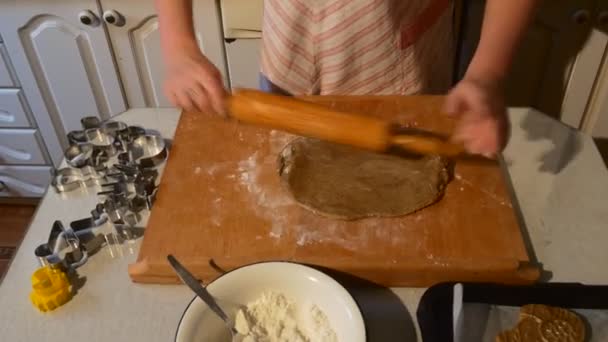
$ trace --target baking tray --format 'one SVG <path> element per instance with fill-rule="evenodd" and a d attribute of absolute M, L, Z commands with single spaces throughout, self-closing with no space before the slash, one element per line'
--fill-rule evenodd
<path fill-rule="evenodd" d="M 600 285 L 586 285 L 578 283 L 548 283 L 525 286 L 516 286 L 480 283 L 441 283 L 429 288 L 421 298 L 417 311 L 417 317 L 423 342 L 480 342 L 493 341 L 500 332 L 513 328 L 517 323 L 520 307 L 527 304 L 542 304 L 570 309 L 579 314 L 587 326 L 587 342 L 608 341 L 608 286 Z"/>

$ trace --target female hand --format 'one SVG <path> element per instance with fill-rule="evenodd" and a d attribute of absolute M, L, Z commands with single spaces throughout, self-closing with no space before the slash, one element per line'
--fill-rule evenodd
<path fill-rule="evenodd" d="M 494 157 L 504 149 L 508 141 L 510 133 L 510 125 L 507 115 L 503 92 L 497 82 L 490 82 L 479 79 L 465 77 L 448 93 L 444 109 L 448 114 L 460 116 L 460 119 L 454 134 L 454 139 L 463 144 L 468 153 L 480 154 L 490 158 Z"/>
<path fill-rule="evenodd" d="M 198 111 L 206 113 L 213 113 L 223 115 L 225 111 L 224 101 L 226 93 L 219 70 L 202 54 L 198 46 L 171 52 L 167 58 L 166 68 L 166 78 L 164 84 L 164 91 L 171 104 L 189 111 Z"/>

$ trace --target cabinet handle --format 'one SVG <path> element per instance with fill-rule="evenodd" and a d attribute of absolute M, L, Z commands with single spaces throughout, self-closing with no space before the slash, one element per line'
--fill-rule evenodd
<path fill-rule="evenodd" d="M 15 116 L 4 110 L 0 110 L 0 122 L 9 123 L 11 123 L 15 122 Z"/>
<path fill-rule="evenodd" d="M 18 150 L 13 149 L 5 146 L 0 146 L 0 156 L 4 155 L 10 158 L 21 161 L 28 161 L 32 159 L 32 155 L 29 153 Z"/>
<path fill-rule="evenodd" d="M 14 178 L 0 175 L 0 192 L 9 192 L 11 189 L 8 184 L 9 184 L 15 188 L 21 189 L 30 193 L 40 195 L 44 194 L 45 188 L 32 184 L 30 184 Z"/>
<path fill-rule="evenodd" d="M 99 19 L 96 14 L 89 10 L 84 10 L 79 13 L 78 17 L 80 22 L 84 25 L 91 26 L 97 26 L 99 23 Z"/>
<path fill-rule="evenodd" d="M 589 10 L 585 9 L 580 9 L 576 11 L 572 14 L 572 19 L 576 24 L 581 25 L 589 23 L 589 22 L 591 18 L 591 14 Z"/>
<path fill-rule="evenodd" d="M 118 12 L 114 10 L 108 10 L 103 13 L 103 18 L 106 23 L 114 25 L 120 27 L 124 26 L 126 22 L 124 16 Z"/>
<path fill-rule="evenodd" d="M 601 11 L 598 15 L 597 21 L 600 26 L 604 27 L 608 26 L 608 11 Z"/>

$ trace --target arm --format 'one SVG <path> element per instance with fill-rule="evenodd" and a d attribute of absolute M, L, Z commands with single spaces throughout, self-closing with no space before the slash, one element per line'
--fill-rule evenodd
<path fill-rule="evenodd" d="M 510 67 L 517 48 L 527 28 L 532 20 L 536 8 L 540 0 L 487 0 L 480 40 L 478 46 L 465 77 L 471 76 L 476 78 L 491 79 L 502 83 Z"/>
<path fill-rule="evenodd" d="M 180 50 L 185 48 L 189 49 L 198 48 L 196 42 L 194 31 L 194 26 L 192 18 L 192 0 L 156 0 L 155 3 L 158 14 L 161 40 L 161 45 L 164 57 L 169 58 L 172 51 Z"/>
<path fill-rule="evenodd" d="M 481 35 L 478 47 L 463 79 L 450 92 L 446 100 L 445 111 L 451 114 L 460 115 L 460 121 L 456 128 L 454 135 L 455 140 L 462 142 L 468 152 L 485 155 L 491 157 L 502 151 L 508 142 L 510 126 L 508 120 L 504 98 L 503 84 L 512 63 L 517 48 L 528 26 L 532 20 L 536 8 L 541 0 L 487 0 Z"/>
<path fill-rule="evenodd" d="M 220 72 L 201 52 L 196 40 L 192 15 L 192 0 L 154 0 L 158 14 L 162 53 L 166 69 L 166 75 L 164 85 L 165 94 L 173 104 L 187 110 L 194 111 L 222 113 L 224 109 L 223 101 L 225 93 Z"/>

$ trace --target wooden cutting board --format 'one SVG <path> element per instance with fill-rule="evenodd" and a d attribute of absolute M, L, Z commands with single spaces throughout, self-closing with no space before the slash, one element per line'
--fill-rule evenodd
<path fill-rule="evenodd" d="M 530 264 L 513 208 L 504 175 L 497 163 L 456 162 L 454 176 L 441 200 L 433 205 L 410 215 L 399 218 L 374 218 L 348 222 L 319 217 L 296 204 L 281 185 L 276 168 L 277 155 L 293 136 L 279 132 L 241 124 L 197 113 L 186 112 L 181 117 L 172 148 L 136 263 L 129 266 L 129 274 L 134 282 L 173 283 L 179 281 L 166 260 L 167 254 L 173 254 L 206 283 L 224 272 L 246 264 L 272 260 L 286 260 L 332 268 L 387 286 L 427 286 L 442 281 L 489 281 L 505 283 L 531 283 L 539 278 L 539 270 Z M 385 97 L 305 97 L 306 100 L 323 103 L 336 108 L 393 119 L 402 124 L 448 134 L 453 130 L 454 121 L 439 113 L 443 97 Z"/>

